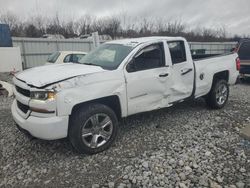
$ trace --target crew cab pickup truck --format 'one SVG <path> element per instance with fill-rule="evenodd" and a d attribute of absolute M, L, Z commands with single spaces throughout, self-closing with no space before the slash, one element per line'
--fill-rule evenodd
<path fill-rule="evenodd" d="M 67 137 L 75 148 L 81 153 L 87 153 L 92 154 L 100 152 L 106 149 L 114 142 L 118 128 L 118 120 L 133 114 L 169 107 L 176 103 L 193 98 L 204 97 L 207 103 L 211 108 L 220 109 L 226 104 L 229 94 L 229 85 L 235 84 L 238 75 L 239 65 L 237 53 L 193 61 L 187 41 L 181 37 L 145 37 L 147 38 L 127 39 L 108 42 L 103 44 L 82 58 L 78 64 L 74 63 L 61 64 L 38 67 L 23 71 L 13 78 L 15 98 L 12 107 L 12 115 L 19 128 L 38 138 L 48 140 L 59 139 Z"/>

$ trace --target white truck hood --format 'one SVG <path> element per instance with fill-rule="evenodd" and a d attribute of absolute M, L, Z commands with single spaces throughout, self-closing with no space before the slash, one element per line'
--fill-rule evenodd
<path fill-rule="evenodd" d="M 83 75 L 100 72 L 104 72 L 105 70 L 100 67 L 96 66 L 80 64 L 72 63 L 65 63 L 63 64 L 58 64 L 42 66 L 34 68 L 29 69 L 19 73 L 16 76 L 16 78 L 25 82 L 29 85 L 34 86 L 39 88 L 54 83 L 71 78 L 78 76 Z"/>

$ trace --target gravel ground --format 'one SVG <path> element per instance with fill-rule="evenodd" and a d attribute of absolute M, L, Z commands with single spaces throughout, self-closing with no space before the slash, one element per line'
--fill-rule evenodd
<path fill-rule="evenodd" d="M 250 84 L 232 86 L 229 102 L 224 109 L 215 111 L 207 109 L 203 100 L 192 101 L 183 103 L 170 108 L 132 116 L 120 123 L 120 130 L 117 141 L 110 149 L 99 154 L 90 156 L 77 154 L 66 139 L 57 141 L 44 141 L 36 139 L 30 139 L 18 131 L 11 117 L 10 106 L 12 99 L 0 97 L 0 187 L 12 186 L 17 188 L 26 186 L 35 187 L 120 187 L 177 187 L 181 188 L 190 187 L 209 187 L 218 188 L 222 187 L 239 188 L 250 187 L 250 143 L 239 136 L 240 128 L 250 123 Z"/>

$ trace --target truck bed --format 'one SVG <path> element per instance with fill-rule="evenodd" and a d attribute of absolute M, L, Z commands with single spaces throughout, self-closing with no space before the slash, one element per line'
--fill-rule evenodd
<path fill-rule="evenodd" d="M 192 59 L 194 60 L 198 60 L 202 59 L 209 58 L 220 55 L 218 54 L 205 54 L 201 55 L 192 55 Z"/>
<path fill-rule="evenodd" d="M 236 65 L 235 61 L 238 56 L 236 53 L 230 53 L 230 54 L 215 56 L 198 60 L 194 60 L 195 70 L 196 68 L 196 74 L 195 79 L 196 85 L 195 96 L 196 98 L 202 96 L 206 95 L 210 90 L 212 86 L 213 77 L 216 73 L 224 71 L 229 74 L 229 78 L 228 83 L 231 84 L 235 84 L 236 81 L 238 76 L 238 73 L 236 69 Z M 227 71 L 229 70 L 236 70 L 234 71 Z"/>

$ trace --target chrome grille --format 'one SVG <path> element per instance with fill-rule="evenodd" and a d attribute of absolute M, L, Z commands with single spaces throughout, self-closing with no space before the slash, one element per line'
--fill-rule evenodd
<path fill-rule="evenodd" d="M 16 85 L 15 87 L 17 92 L 18 92 L 23 95 L 27 97 L 30 97 L 30 91 L 22 88 Z"/>
<path fill-rule="evenodd" d="M 23 104 L 17 100 L 17 106 L 22 112 L 26 114 L 28 112 L 29 108 L 29 106 Z"/>

